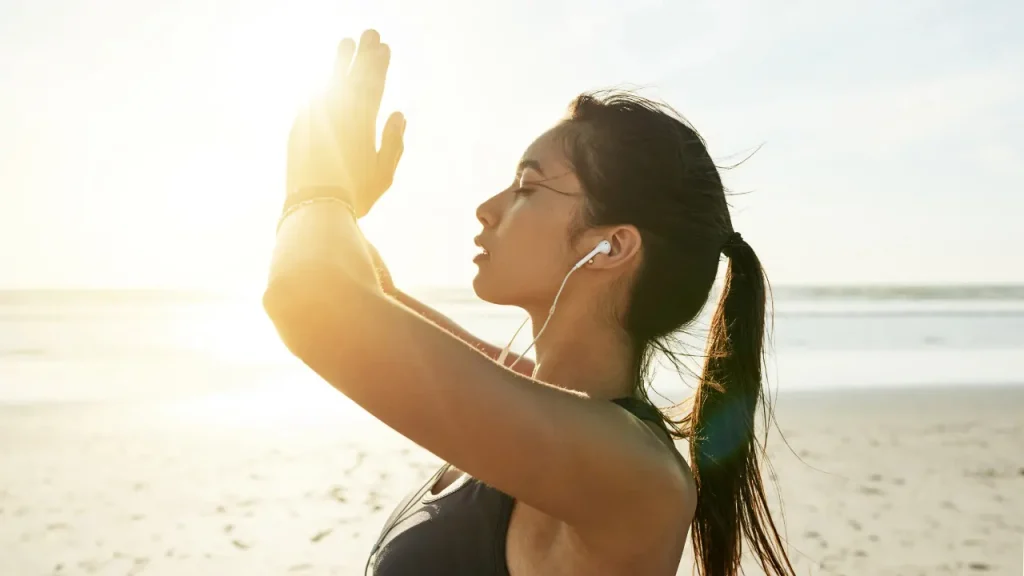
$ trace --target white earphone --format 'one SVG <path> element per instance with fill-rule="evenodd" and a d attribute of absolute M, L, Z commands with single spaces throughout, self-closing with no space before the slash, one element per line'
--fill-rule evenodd
<path fill-rule="evenodd" d="M 590 253 L 583 257 L 580 261 L 576 263 L 572 270 L 578 269 L 591 261 L 596 255 L 601 254 L 609 255 L 611 251 L 611 243 L 607 240 L 602 240 Z"/>
<path fill-rule="evenodd" d="M 543 325 L 529 345 L 509 367 L 511 369 L 517 364 L 534 345 L 546 328 L 551 319 L 560 296 L 571 274 L 584 266 L 588 263 L 592 262 L 594 257 L 599 254 L 609 255 L 611 251 L 611 243 L 607 240 L 601 240 L 593 250 L 577 262 L 566 275 L 556 295 L 548 315 Z M 512 344 L 526 323 L 529 318 L 526 318 L 516 331 L 508 344 L 499 355 L 498 362 L 504 365 L 510 350 Z"/>

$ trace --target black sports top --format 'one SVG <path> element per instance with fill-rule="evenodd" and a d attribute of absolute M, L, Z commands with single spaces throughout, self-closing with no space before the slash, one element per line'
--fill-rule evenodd
<path fill-rule="evenodd" d="M 437 494 L 431 494 L 432 488 L 448 468 L 446 463 L 425 485 L 402 500 L 386 523 L 378 543 L 371 552 L 372 574 L 376 576 L 407 576 L 425 574 L 443 574 L 447 576 L 508 576 L 505 549 L 507 532 L 514 502 L 512 497 L 465 474 Z M 640 419 L 662 423 L 661 415 L 656 408 L 635 398 L 621 398 L 612 400 Z"/>

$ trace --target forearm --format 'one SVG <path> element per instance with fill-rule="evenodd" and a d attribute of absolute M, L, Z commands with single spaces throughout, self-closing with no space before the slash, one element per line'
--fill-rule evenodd
<path fill-rule="evenodd" d="M 380 293 L 377 276 L 367 249 L 367 244 L 352 215 L 344 206 L 334 202 L 317 202 L 299 208 L 283 221 L 278 232 L 270 268 L 269 289 L 282 279 L 291 284 L 300 286 L 306 294 L 319 293 L 327 299 L 337 298 L 342 303 L 345 288 L 358 288 Z M 297 278 L 301 276 L 301 282 L 289 282 Z"/>
<path fill-rule="evenodd" d="M 463 341 L 469 344 L 492 359 L 497 360 L 502 349 L 495 345 L 477 337 L 463 328 L 457 323 L 440 312 L 398 289 L 392 289 L 390 295 L 411 310 Z M 516 364 L 515 371 L 528 375 L 532 375 L 534 362 L 528 358 L 524 358 Z M 509 365 L 520 357 L 514 353 L 510 353 L 504 364 Z"/>
<path fill-rule="evenodd" d="M 496 359 L 501 350 L 494 346 L 478 338 L 464 329 L 454 321 L 438 311 L 408 294 L 398 289 L 394 284 L 389 271 L 380 254 L 372 244 L 366 243 L 376 272 L 381 290 L 386 294 L 412 311 L 489 356 Z"/>
<path fill-rule="evenodd" d="M 468 343 L 489 356 L 495 347 L 483 341 L 464 329 L 454 321 L 438 311 L 398 289 L 393 289 L 390 294 L 395 299 L 413 311 L 460 339 Z"/>

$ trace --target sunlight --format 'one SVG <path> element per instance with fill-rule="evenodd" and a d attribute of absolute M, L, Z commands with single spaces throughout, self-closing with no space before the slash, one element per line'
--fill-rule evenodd
<path fill-rule="evenodd" d="M 204 201 L 216 212 L 233 215 L 231 220 L 209 223 L 210 227 L 220 227 L 219 244 L 235 243 L 234 260 L 227 267 L 196 272 L 202 279 L 236 292 L 262 285 L 267 258 L 272 249 L 274 226 L 284 194 L 285 151 L 289 128 L 295 114 L 315 95 L 325 89 L 332 73 L 337 45 L 343 37 L 357 38 L 364 27 L 361 23 L 374 21 L 372 6 L 362 2 L 325 3 L 279 5 L 250 18 L 231 41 L 225 58 L 237 73 L 220 86 L 233 108 L 228 114 L 236 118 L 224 133 L 225 142 L 211 145 L 211 151 L 201 156 L 207 161 L 181 173 L 183 181 L 176 189 L 208 189 L 217 193 L 204 195 Z M 401 81 L 392 74 L 388 81 L 378 131 L 397 100 L 401 100 Z M 369 226 L 377 236 L 397 236 L 405 226 L 401 219 Z M 194 249 L 200 252 L 207 239 L 197 239 Z M 194 214 L 178 214 L 185 219 L 202 218 Z M 203 186 L 185 184 L 203 180 Z M 398 268 L 403 265 L 398 255 Z"/>
<path fill-rule="evenodd" d="M 289 378 L 286 382 L 256 390 L 234 391 L 198 396 L 166 404 L 166 411 L 171 415 L 194 425 L 213 426 L 225 428 L 259 428 L 277 430 L 294 430 L 298 428 L 321 425 L 330 422 L 348 425 L 370 421 L 373 417 L 326 384 L 305 373 L 296 373 L 294 378 Z"/>

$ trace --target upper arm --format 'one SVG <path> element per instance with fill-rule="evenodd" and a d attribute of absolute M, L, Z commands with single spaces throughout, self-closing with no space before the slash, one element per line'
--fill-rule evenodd
<path fill-rule="evenodd" d="M 416 443 L 478 479 L 570 525 L 584 527 L 621 507 L 621 529 L 630 527 L 629 518 L 649 518 L 672 507 L 673 497 L 683 493 L 680 471 L 665 447 L 644 425 L 611 402 L 599 401 L 527 378 L 501 366 L 394 301 L 353 286 L 345 295 L 333 290 L 331 300 L 345 305 L 334 305 L 308 288 L 309 283 L 293 279 L 292 289 L 283 281 L 269 288 L 263 302 L 287 346 L 318 374 L 369 412 Z"/>

